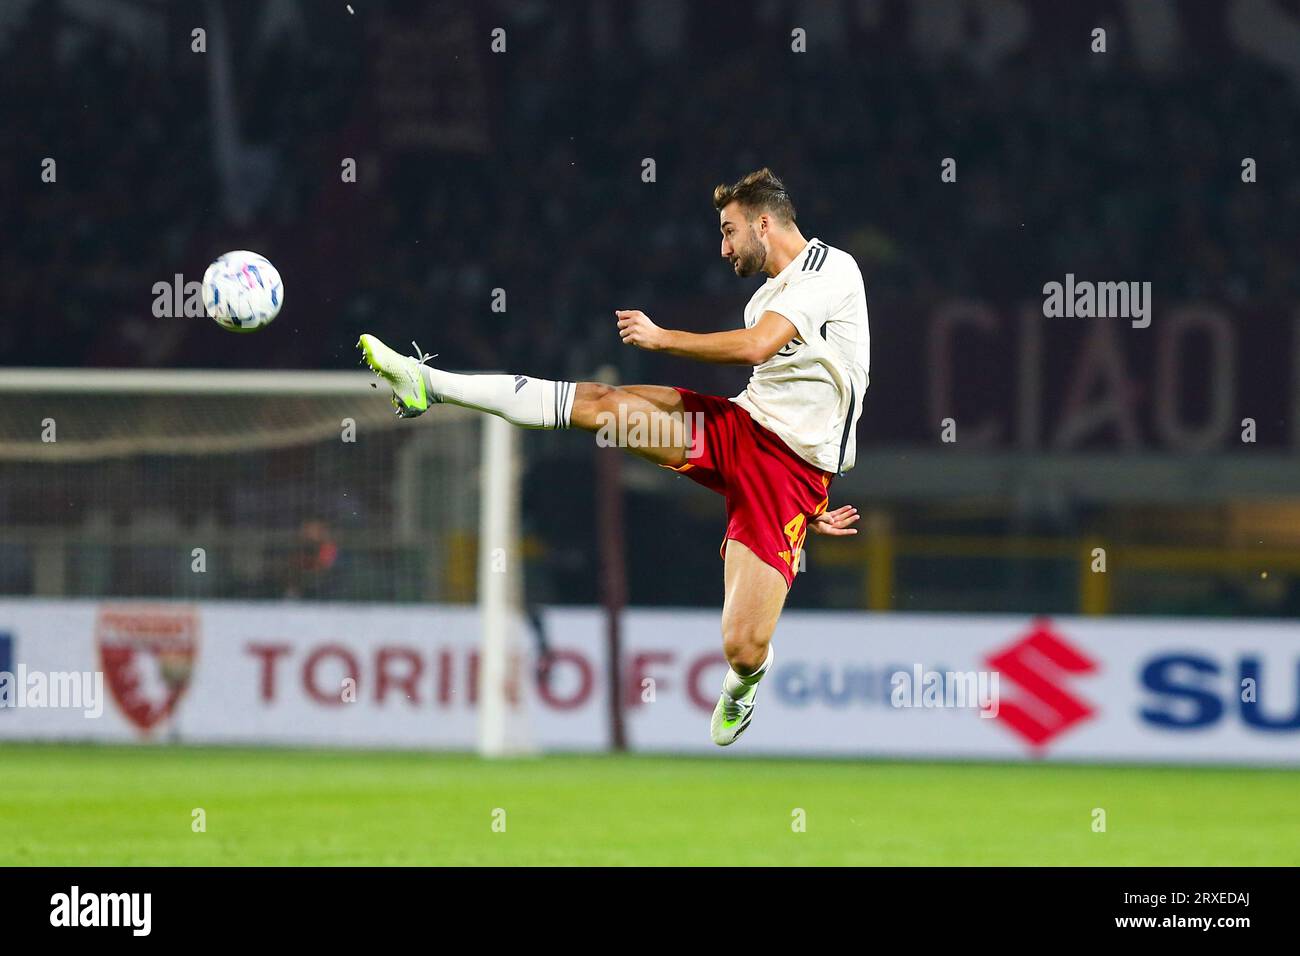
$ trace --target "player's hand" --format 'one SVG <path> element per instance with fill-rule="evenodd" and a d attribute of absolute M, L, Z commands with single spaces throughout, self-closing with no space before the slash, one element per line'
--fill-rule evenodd
<path fill-rule="evenodd" d="M 616 310 L 619 334 L 623 343 L 647 350 L 656 350 L 662 347 L 664 330 L 659 327 L 647 316 L 639 310 Z"/>
<path fill-rule="evenodd" d="M 850 505 L 845 505 L 833 511 L 821 513 L 812 520 L 811 527 L 815 533 L 832 536 L 854 535 L 858 533 L 858 529 L 850 527 L 861 517 L 856 508 Z"/>

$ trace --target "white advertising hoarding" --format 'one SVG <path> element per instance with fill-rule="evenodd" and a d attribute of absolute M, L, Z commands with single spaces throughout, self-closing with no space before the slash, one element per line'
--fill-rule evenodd
<path fill-rule="evenodd" d="M 756 722 L 728 753 L 933 758 L 1204 762 L 1300 765 L 1300 624 L 1274 621 L 1070 618 L 789 611 L 783 616 L 776 638 L 776 666 L 762 685 Z M 0 600 L 0 738 L 467 749 L 474 747 L 478 622 L 474 608 L 297 603 L 161 603 Z M 623 690 L 631 745 L 640 750 L 714 752 L 707 728 L 724 669 L 716 611 L 630 610 L 624 620 Z M 547 679 L 537 678 L 535 653 L 518 662 L 517 694 L 532 740 L 546 750 L 599 750 L 608 745 L 608 696 L 603 616 L 596 608 L 549 610 L 544 617 L 552 657 Z M 37 693 L 34 685 L 66 673 L 103 674 L 101 706 L 51 706 L 54 691 Z"/>

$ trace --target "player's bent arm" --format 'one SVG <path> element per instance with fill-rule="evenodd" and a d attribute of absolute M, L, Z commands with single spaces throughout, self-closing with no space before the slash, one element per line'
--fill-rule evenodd
<path fill-rule="evenodd" d="M 640 311 L 618 311 L 619 331 L 623 342 L 645 349 L 662 351 L 699 361 L 719 364 L 760 365 L 772 357 L 796 335 L 796 329 L 790 321 L 778 313 L 766 311 L 753 327 L 712 333 L 695 333 L 660 328 Z"/>
<path fill-rule="evenodd" d="M 708 363 L 746 365 L 751 366 L 762 364 L 771 355 L 764 355 L 763 350 L 753 334 L 754 329 L 739 329 L 712 333 L 695 333 L 673 330 L 665 330 L 661 350 L 674 355 Z"/>

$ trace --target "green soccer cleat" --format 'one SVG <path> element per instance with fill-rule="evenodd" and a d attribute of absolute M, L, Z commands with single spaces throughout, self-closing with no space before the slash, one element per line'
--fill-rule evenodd
<path fill-rule="evenodd" d="M 413 341 L 416 357 L 402 355 L 387 346 L 372 334 L 361 334 L 357 344 L 363 354 L 362 362 L 387 382 L 393 389 L 392 403 L 400 417 L 413 418 L 423 413 L 431 403 L 440 403 L 440 398 L 428 391 L 420 366 L 435 356 L 424 354 Z"/>
<path fill-rule="evenodd" d="M 711 721 L 711 734 L 713 742 L 719 746 L 728 746 L 733 743 L 745 732 L 753 719 L 758 683 L 749 686 L 740 699 L 733 699 L 724 689 L 714 710 Z M 774 652 L 769 648 L 768 670 L 774 660 Z"/>

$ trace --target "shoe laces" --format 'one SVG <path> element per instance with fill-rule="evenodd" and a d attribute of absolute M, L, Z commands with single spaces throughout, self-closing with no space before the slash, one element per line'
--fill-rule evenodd
<path fill-rule="evenodd" d="M 433 354 L 424 353 L 423 351 L 413 339 L 411 343 L 414 350 L 414 357 L 419 365 L 423 365 L 432 359 L 437 357 L 437 353 Z"/>

